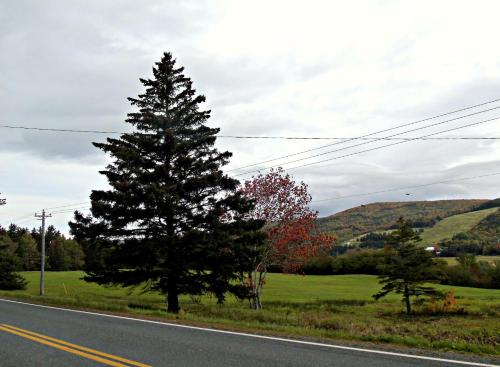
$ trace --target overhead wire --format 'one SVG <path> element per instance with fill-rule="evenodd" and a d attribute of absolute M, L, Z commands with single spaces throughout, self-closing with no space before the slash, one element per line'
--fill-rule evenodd
<path fill-rule="evenodd" d="M 231 170 L 229 171 L 234 171 L 239 170 L 261 164 L 268 163 L 274 161 L 283 159 L 321 149 L 341 144 L 358 139 L 365 138 L 375 135 L 413 125 L 419 124 L 424 122 L 429 121 L 442 117 L 454 114 L 489 104 L 500 101 L 500 99 L 497 99 L 460 109 L 419 120 L 389 128 L 373 132 L 356 137 L 345 140 L 316 147 L 270 159 L 264 161 L 258 162 L 240 167 Z M 468 115 L 449 120 L 452 121 L 459 119 L 491 111 L 492 110 L 500 108 L 500 107 L 493 107 L 495 108 L 488 109 Z M 381 139 L 379 138 L 375 138 L 374 140 Z"/>
<path fill-rule="evenodd" d="M 68 213 L 74 212 L 76 210 L 85 210 L 90 208 L 89 205 L 84 205 L 86 206 L 83 206 L 71 208 L 66 209 L 57 211 L 52 211 L 51 214 L 55 214 Z"/>
<path fill-rule="evenodd" d="M 322 199 L 316 200 L 312 200 L 311 203 L 316 203 L 336 200 L 366 196 L 397 191 L 400 191 L 412 189 L 424 187 L 441 184 L 448 183 L 458 182 L 480 178 L 488 177 L 493 176 L 500 175 L 500 172 L 493 173 L 466 177 L 445 180 L 439 181 L 423 184 L 401 187 L 363 193 L 355 194 L 333 197 Z"/>
<path fill-rule="evenodd" d="M 394 134 L 383 138 L 389 138 L 432 127 L 444 124 L 450 122 L 459 120 L 464 118 L 473 116 L 491 111 L 500 108 L 500 106 L 493 108 L 458 117 L 442 121 L 413 129 Z M 366 145 L 383 139 L 379 138 L 376 138 L 372 141 L 364 142 L 333 150 L 294 160 L 270 166 L 265 168 L 266 169 L 277 167 L 283 165 L 297 162 L 302 161 L 336 152 L 341 151 L 360 146 Z M 258 165 L 264 163 L 279 159 L 272 159 L 266 161 L 245 166 L 235 169 L 229 170 L 229 172 Z M 422 137 L 413 138 L 409 137 L 404 140 L 407 141 L 411 141 L 415 140 L 422 139 Z M 298 155 L 298 153 L 295 153 L 288 156 Z"/>
<path fill-rule="evenodd" d="M 70 204 L 58 206 L 45 208 L 45 210 L 47 210 L 63 208 L 76 206 L 91 203 L 88 201 L 84 201 L 86 202 L 82 202 Z"/>
<path fill-rule="evenodd" d="M 353 137 L 319 137 L 297 136 L 256 136 L 234 135 L 217 135 L 217 138 L 246 139 L 266 139 L 270 140 L 274 139 L 287 140 L 347 140 L 351 141 L 356 140 L 402 140 L 407 138 L 399 138 L 395 139 L 389 138 L 375 138 Z M 111 131 L 89 130 L 68 129 L 48 128 L 29 127 L 25 126 L 4 125 L 0 125 L 0 128 L 18 129 L 27 130 L 58 132 L 87 133 L 110 134 L 124 134 L 127 132 Z M 500 140 L 500 137 L 440 137 L 438 138 L 433 138 L 432 140 Z M 424 140 L 430 140 L 432 139 L 421 139 Z"/>
<path fill-rule="evenodd" d="M 432 136 L 446 132 L 454 131 L 468 127 L 478 125 L 500 119 L 500 116 L 492 118 L 473 123 L 450 129 L 448 129 L 433 133 L 410 139 L 411 140 L 400 141 L 393 143 L 380 146 L 351 153 L 344 155 L 331 158 L 319 161 L 309 163 L 293 167 L 287 168 L 285 169 L 288 171 L 295 169 L 313 165 L 325 162 L 347 157 L 352 156 L 363 153 L 377 150 L 396 145 L 407 143 L 411 141 L 416 140 L 420 138 Z M 261 170 L 277 167 L 278 165 L 250 171 L 249 171 L 235 175 L 233 176 L 236 177 L 250 174 L 252 173 L 261 172 Z M 295 162 L 296 161 L 287 162 L 280 164 L 282 165 Z"/>
<path fill-rule="evenodd" d="M 271 140 L 275 139 L 290 140 L 404 140 L 409 139 L 404 137 L 396 138 L 388 138 L 384 137 L 376 138 L 346 137 L 302 137 L 294 136 L 296 137 L 278 136 L 216 136 L 219 138 L 249 139 L 266 139 Z M 419 140 L 500 140 L 500 137 L 437 137 L 435 138 L 425 138 Z"/>

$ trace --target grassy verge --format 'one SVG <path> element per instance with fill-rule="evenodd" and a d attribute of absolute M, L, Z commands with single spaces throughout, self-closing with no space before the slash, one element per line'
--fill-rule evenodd
<path fill-rule="evenodd" d="M 35 302 L 133 314 L 179 320 L 187 322 L 209 324 L 240 330 L 257 331 L 291 335 L 388 343 L 413 347 L 470 352 L 479 354 L 500 355 L 500 290 L 438 286 L 444 290 L 453 289 L 460 306 L 466 309 L 466 313 L 429 315 L 423 313 L 408 317 L 402 313 L 402 306 L 398 297 L 392 296 L 383 301 L 374 302 L 371 297 L 379 288 L 376 277 L 363 275 L 317 276 L 302 276 L 271 274 L 265 288 L 264 309 L 258 312 L 250 310 L 247 303 L 229 298 L 224 306 L 217 305 L 214 299 L 207 297 L 196 299 L 185 297 L 181 299 L 182 312 L 178 315 L 169 315 L 166 311 L 163 297 L 158 294 L 140 294 L 139 290 L 132 292 L 119 288 L 103 287 L 81 281 L 82 272 L 47 272 L 45 297 L 38 296 L 38 272 L 27 272 L 23 274 L 30 283 L 26 291 L 1 291 L 0 295 Z"/>

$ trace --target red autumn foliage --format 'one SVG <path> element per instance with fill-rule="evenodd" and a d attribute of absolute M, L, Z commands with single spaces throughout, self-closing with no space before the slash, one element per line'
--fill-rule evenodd
<path fill-rule="evenodd" d="M 258 265 L 257 271 L 265 271 L 269 265 L 278 265 L 286 272 L 296 272 L 306 262 L 320 252 L 330 249 L 333 245 L 334 237 L 326 234 L 320 233 L 316 225 L 318 212 L 310 209 L 311 196 L 308 192 L 308 187 L 304 182 L 296 183 L 290 175 L 284 172 L 281 167 L 264 175 L 260 174 L 245 182 L 242 189 L 243 195 L 255 201 L 255 208 L 251 214 L 252 218 L 264 220 L 266 224 L 264 228 L 267 232 L 267 249 L 262 260 Z"/>

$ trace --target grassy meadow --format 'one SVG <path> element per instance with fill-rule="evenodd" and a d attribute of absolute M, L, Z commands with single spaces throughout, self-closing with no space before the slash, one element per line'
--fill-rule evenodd
<path fill-rule="evenodd" d="M 452 313 L 428 312 L 418 309 L 417 314 L 410 317 L 405 315 L 399 297 L 393 295 L 376 302 L 371 297 L 379 288 L 377 277 L 364 275 L 313 276 L 270 274 L 264 290 L 264 309 L 260 311 L 250 310 L 247 302 L 241 302 L 229 297 L 224 305 L 217 305 L 214 299 L 209 297 L 194 298 L 186 297 L 181 298 L 182 312 L 178 315 L 167 314 L 163 296 L 156 293 L 140 294 L 140 290 L 133 291 L 112 287 L 104 287 L 82 281 L 83 272 L 46 272 L 46 294 L 43 298 L 38 295 L 38 272 L 23 272 L 29 283 L 28 289 L 23 291 L 0 291 L 1 296 L 49 304 L 133 314 L 149 317 L 181 320 L 185 322 L 248 331 L 258 331 L 275 334 L 389 343 L 407 346 L 460 351 L 494 355 L 500 355 L 500 290 L 444 286 L 436 286 L 444 291 L 453 289 L 459 306 L 465 311 Z"/>

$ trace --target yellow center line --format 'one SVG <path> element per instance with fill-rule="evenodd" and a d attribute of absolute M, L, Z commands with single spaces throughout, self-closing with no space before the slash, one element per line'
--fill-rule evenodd
<path fill-rule="evenodd" d="M 151 366 L 102 352 L 89 348 L 70 343 L 65 341 L 54 338 L 33 332 L 5 324 L 1 324 L 0 330 L 14 334 L 39 343 L 49 346 L 89 359 L 115 367 L 130 367 L 130 365 L 141 367 L 151 367 Z M 116 361 L 127 363 L 126 365 Z"/>

